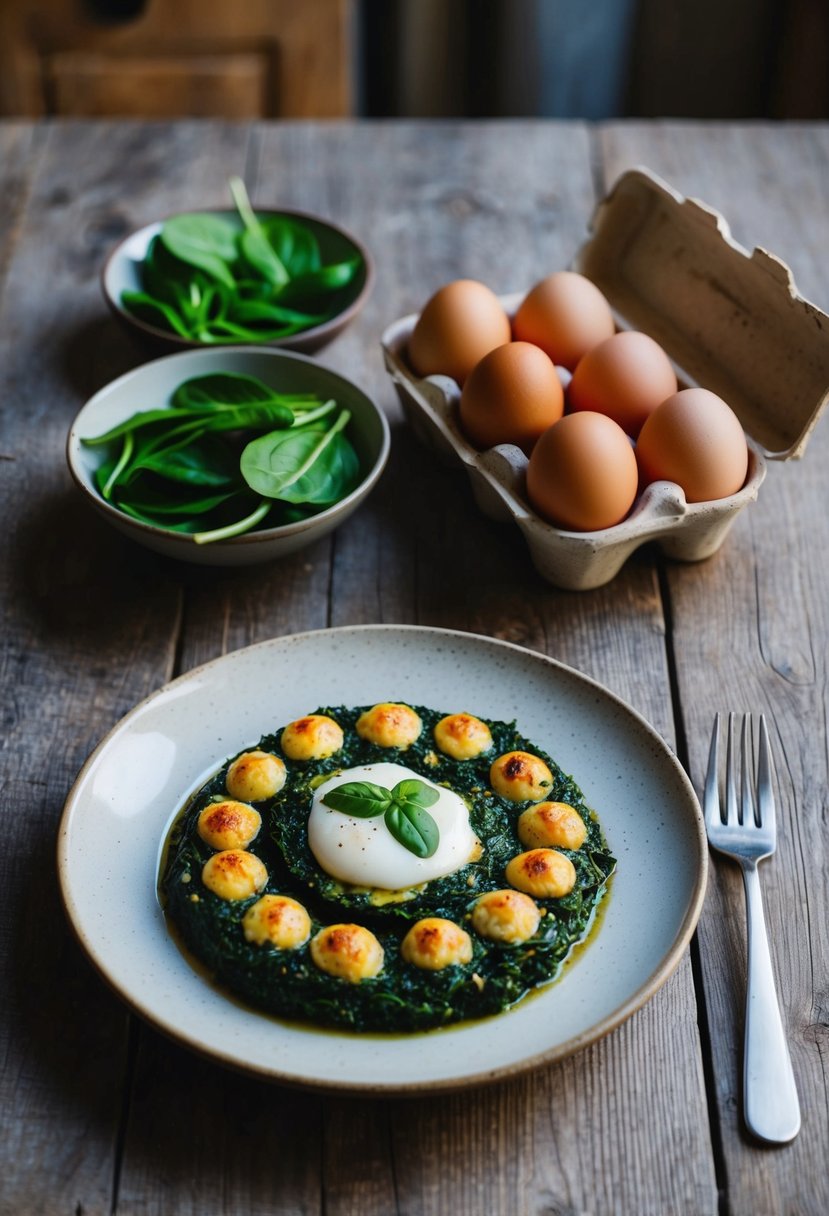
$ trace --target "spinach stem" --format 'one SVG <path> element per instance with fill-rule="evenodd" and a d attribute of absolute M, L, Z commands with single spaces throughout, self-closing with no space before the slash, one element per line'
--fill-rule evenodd
<path fill-rule="evenodd" d="M 112 491 L 122 473 L 129 463 L 132 456 L 134 444 L 133 436 L 131 432 L 125 435 L 121 454 L 102 490 L 102 497 L 109 502 Z"/>
<path fill-rule="evenodd" d="M 245 227 L 251 231 L 261 232 L 261 225 L 252 208 L 244 182 L 240 177 L 236 176 L 229 179 L 229 187 L 235 204 Z"/>
<path fill-rule="evenodd" d="M 330 399 L 317 408 L 304 411 L 300 413 L 295 411 L 295 416 L 291 426 L 293 428 L 298 428 L 324 417 L 335 409 L 337 405 L 336 400 Z"/>
<path fill-rule="evenodd" d="M 193 540 L 199 545 L 230 538 L 244 533 L 250 530 L 263 520 L 270 510 L 273 504 L 271 500 L 262 500 L 259 506 L 246 517 L 232 524 L 208 531 L 193 534 Z"/>

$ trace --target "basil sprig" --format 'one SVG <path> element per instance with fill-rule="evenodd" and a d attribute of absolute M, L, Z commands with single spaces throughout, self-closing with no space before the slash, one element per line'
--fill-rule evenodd
<path fill-rule="evenodd" d="M 420 858 L 430 858 L 437 850 L 440 838 L 438 825 L 426 808 L 437 802 L 439 795 L 437 791 L 415 778 L 402 780 L 392 790 L 369 782 L 355 782 L 343 783 L 327 793 L 321 802 L 332 809 L 357 818 L 372 818 L 383 814 L 385 824 L 390 833 L 401 845 Z"/>

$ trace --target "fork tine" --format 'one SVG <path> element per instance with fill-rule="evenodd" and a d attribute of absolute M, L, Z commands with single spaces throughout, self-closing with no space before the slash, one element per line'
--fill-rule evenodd
<path fill-rule="evenodd" d="M 720 713 L 715 715 L 709 751 L 709 758 L 703 797 L 705 823 L 710 826 L 722 822 L 718 786 L 720 723 Z"/>
<path fill-rule="evenodd" d="M 758 772 L 757 776 L 758 798 L 758 823 L 774 833 L 776 832 L 776 809 L 773 788 L 773 780 L 771 750 L 765 716 L 760 714 L 759 724 Z"/>
<path fill-rule="evenodd" d="M 730 712 L 728 716 L 727 746 L 726 757 L 726 824 L 733 826 L 738 826 L 738 805 L 735 780 L 735 771 L 736 765 L 734 751 L 734 725 L 735 713 Z"/>
<path fill-rule="evenodd" d="M 750 714 L 745 714 L 743 718 L 741 738 L 741 784 L 740 823 L 745 826 L 753 826 L 755 822 L 755 814 L 752 784 L 754 777 L 754 740 L 753 721 Z"/>

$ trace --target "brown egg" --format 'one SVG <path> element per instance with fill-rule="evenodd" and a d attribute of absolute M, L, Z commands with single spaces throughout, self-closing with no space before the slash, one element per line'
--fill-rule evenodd
<path fill-rule="evenodd" d="M 535 343 L 557 364 L 573 370 L 585 353 L 615 333 L 615 325 L 609 304 L 600 290 L 586 277 L 575 272 L 564 271 L 551 274 L 534 286 L 521 304 L 513 321 L 513 334 L 516 339 Z"/>
<path fill-rule="evenodd" d="M 742 487 L 747 473 L 748 451 L 744 432 L 735 414 L 721 398 L 706 389 L 690 388 L 678 392 L 662 403 L 647 420 L 640 433 L 636 451 L 641 477 L 644 485 L 656 480 L 671 480 L 682 488 L 688 502 L 704 502 L 730 496 Z"/>
<path fill-rule="evenodd" d="M 655 341 L 646 334 L 634 331 L 626 331 L 610 337 L 588 352 L 576 367 L 568 392 L 568 401 L 572 411 L 594 411 L 605 414 L 616 422 L 631 436 L 636 437 L 645 420 L 661 402 L 678 390 L 676 376 L 667 354 Z"/>
<path fill-rule="evenodd" d="M 460 405 L 460 420 L 462 429 L 473 444 L 480 448 L 488 448 L 501 443 L 514 443 L 529 454 L 540 435 L 563 415 L 564 393 L 552 361 L 539 347 L 525 342 L 512 342 L 494 349 L 476 365 L 463 388 Z"/>
<path fill-rule="evenodd" d="M 599 531 L 619 523 L 629 511 L 637 492 L 638 480 L 636 459 L 628 437 L 612 419 L 596 412 L 585 412 L 565 416 L 541 437 L 532 452 L 527 471 L 527 490 L 530 501 L 540 515 L 561 528 L 577 531 Z"/>
<path fill-rule="evenodd" d="M 477 363 L 490 351 L 512 339 L 509 319 L 494 293 L 482 283 L 472 280 L 457 280 L 442 287 L 429 299 L 418 319 L 408 344 L 408 361 L 416 374 L 423 377 L 434 374 L 447 375 L 461 385 Z"/>

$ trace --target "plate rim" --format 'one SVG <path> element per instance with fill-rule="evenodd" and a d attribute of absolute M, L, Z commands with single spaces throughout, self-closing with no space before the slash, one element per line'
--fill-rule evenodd
<path fill-rule="evenodd" d="M 535 1068 L 547 1066 L 564 1059 L 603 1039 L 639 1011 L 674 974 L 689 944 L 702 911 L 709 873 L 709 857 L 704 820 L 695 789 L 683 766 L 669 744 L 638 710 L 595 678 L 558 659 L 512 642 L 471 631 L 413 624 L 382 623 L 337 626 L 278 635 L 234 649 L 187 670 L 145 696 L 112 725 L 81 766 L 65 800 L 57 831 L 57 868 L 61 901 L 73 934 L 97 973 L 134 1014 L 178 1045 L 248 1076 L 304 1091 L 389 1097 L 458 1092 L 466 1087 L 490 1085 L 516 1078 Z M 244 1060 L 212 1047 L 208 1048 L 143 1006 L 140 996 L 123 988 L 108 972 L 73 914 L 74 903 L 69 885 L 67 850 L 71 834 L 72 816 L 87 775 L 112 738 L 150 704 L 178 686 L 238 654 L 332 634 L 373 633 L 401 632 L 461 639 L 511 651 L 576 678 L 632 716 L 651 739 L 657 743 L 690 796 L 698 855 L 691 896 L 671 947 L 641 985 L 607 1016 L 561 1043 L 515 1062 L 466 1075 L 426 1081 L 387 1084 L 301 1077 L 267 1065 Z"/>

